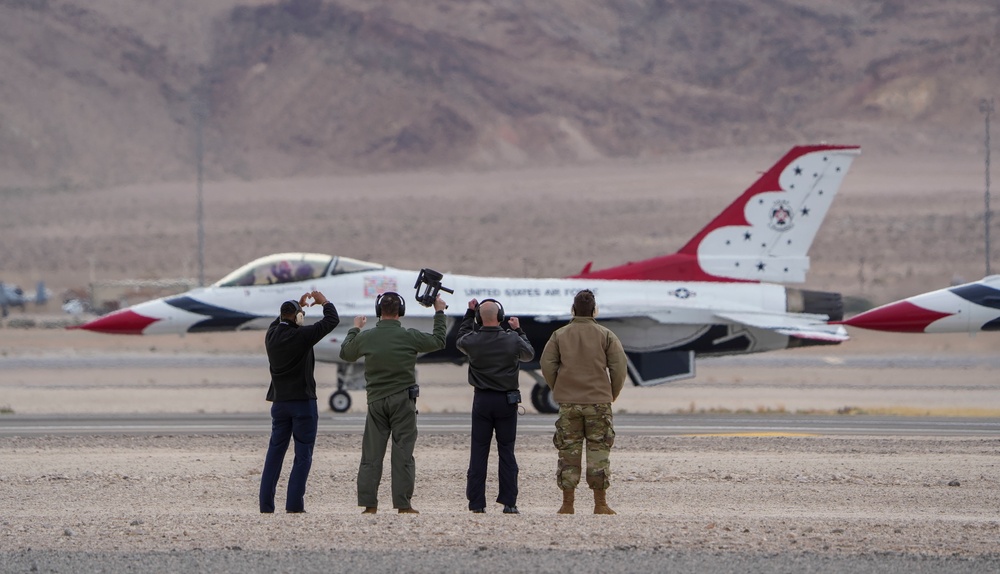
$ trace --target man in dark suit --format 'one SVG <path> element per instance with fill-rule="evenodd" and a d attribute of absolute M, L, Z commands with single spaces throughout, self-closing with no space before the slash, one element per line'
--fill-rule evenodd
<path fill-rule="evenodd" d="M 314 375 L 315 360 L 313 347 L 339 325 L 339 315 L 334 305 L 318 290 L 302 295 L 299 301 L 286 301 L 281 306 L 280 315 L 269 327 L 265 337 L 265 346 L 270 366 L 271 382 L 265 399 L 271 402 L 272 431 L 261 479 L 259 498 L 261 513 L 273 513 L 275 508 L 274 499 L 282 464 L 290 439 L 294 440 L 294 460 L 289 478 L 285 509 L 290 513 L 304 513 L 304 496 L 317 430 L 318 416 L 316 386 Z M 314 305 L 323 305 L 323 318 L 315 324 L 305 326 L 303 309 L 311 297 Z"/>
<path fill-rule="evenodd" d="M 486 507 L 485 486 L 490 447 L 495 432 L 499 459 L 499 493 L 496 501 L 504 505 L 503 513 L 519 514 L 516 504 L 518 492 L 517 480 L 518 468 L 514 452 L 517 428 L 517 413 L 520 400 L 519 385 L 519 362 L 531 361 L 535 352 L 515 316 L 507 320 L 512 330 L 505 330 L 499 326 L 504 319 L 502 307 L 498 301 L 487 299 L 481 303 L 473 299 L 460 327 L 456 345 L 458 349 L 469 357 L 468 381 L 475 389 L 472 411 L 470 460 L 467 476 L 467 494 L 470 512 L 483 513 Z M 478 331 L 474 327 L 474 322 L 480 325 Z"/>

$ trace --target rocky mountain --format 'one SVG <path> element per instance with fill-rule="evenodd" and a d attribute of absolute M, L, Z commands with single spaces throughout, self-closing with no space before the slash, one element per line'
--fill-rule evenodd
<path fill-rule="evenodd" d="M 193 178 L 197 119 L 201 116 L 206 173 L 209 178 L 255 178 L 423 168 L 488 167 L 653 158 L 681 151 L 827 140 L 872 145 L 891 152 L 916 146 L 978 149 L 983 144 L 979 99 L 1000 93 L 1000 4 L 979 0 L 552 0 L 544 3 L 521 0 L 172 0 L 0 0 L 0 190 L 97 186 Z"/>

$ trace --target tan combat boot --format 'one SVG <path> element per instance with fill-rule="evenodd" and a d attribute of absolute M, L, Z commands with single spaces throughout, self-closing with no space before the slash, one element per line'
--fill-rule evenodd
<path fill-rule="evenodd" d="M 563 489 L 563 504 L 557 512 L 557 514 L 574 514 L 575 489 Z"/>
<path fill-rule="evenodd" d="M 376 514 L 377 512 L 377 507 L 365 507 L 365 510 L 361 513 L 364 514 Z"/>
<path fill-rule="evenodd" d="M 594 489 L 594 502 L 595 500 L 594 514 L 614 515 L 617 513 L 607 505 L 606 498 L 606 489 Z"/>

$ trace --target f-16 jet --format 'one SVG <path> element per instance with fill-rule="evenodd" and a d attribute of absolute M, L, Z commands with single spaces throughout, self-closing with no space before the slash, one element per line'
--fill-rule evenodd
<path fill-rule="evenodd" d="M 1000 331 L 1000 275 L 992 275 L 978 281 L 925 293 L 887 304 L 856 315 L 840 324 L 872 330 L 915 333 L 973 333 L 983 331 Z"/>
<path fill-rule="evenodd" d="M 533 406 L 540 412 L 557 412 L 558 407 L 539 373 L 537 359 L 553 331 L 569 322 L 573 297 L 580 289 L 592 289 L 598 300 L 598 320 L 616 333 L 628 354 L 630 379 L 642 387 L 695 376 L 695 357 L 756 353 L 812 345 L 836 344 L 849 339 L 844 327 L 827 323 L 843 319 L 841 294 L 800 289 L 783 285 L 804 281 L 810 263 L 807 252 L 855 157 L 861 152 L 857 146 L 812 145 L 793 148 L 676 253 L 595 271 L 588 262 L 581 272 L 568 278 L 489 277 L 444 273 L 441 282 L 454 291 L 446 349 L 421 356 L 419 361 L 462 364 L 466 359 L 454 346 L 467 299 L 498 298 L 508 317 L 517 316 L 536 351 L 535 361 L 521 366 L 536 382 L 531 393 Z M 143 335 L 267 329 L 282 301 L 299 298 L 305 292 L 320 290 L 334 302 L 343 317 L 374 314 L 376 296 L 388 291 L 403 293 L 417 282 L 418 272 L 342 256 L 313 253 L 281 253 L 263 257 L 242 266 L 209 287 L 138 304 L 91 321 L 78 328 L 105 333 Z M 328 398 L 331 409 L 340 413 L 351 408 L 350 390 L 364 388 L 363 365 L 339 364 L 337 390 Z M 339 350 L 351 322 L 346 321 L 315 347 L 316 360 L 340 363 Z M 402 325 L 430 331 L 433 309 L 409 304 Z M 318 312 L 310 309 L 308 320 L 318 320 Z"/>

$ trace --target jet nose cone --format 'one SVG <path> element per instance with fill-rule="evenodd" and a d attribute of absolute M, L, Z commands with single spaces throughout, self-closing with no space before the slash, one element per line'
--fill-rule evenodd
<path fill-rule="evenodd" d="M 128 334 L 141 335 L 143 330 L 158 319 L 141 315 L 129 309 L 123 309 L 78 326 L 68 328 L 73 329 L 79 329 L 112 334 Z"/>
<path fill-rule="evenodd" d="M 866 311 L 840 323 L 843 324 L 866 329 L 896 332 L 922 333 L 934 321 L 950 316 L 950 313 L 943 313 L 927 309 L 907 301 L 900 301 Z"/>

